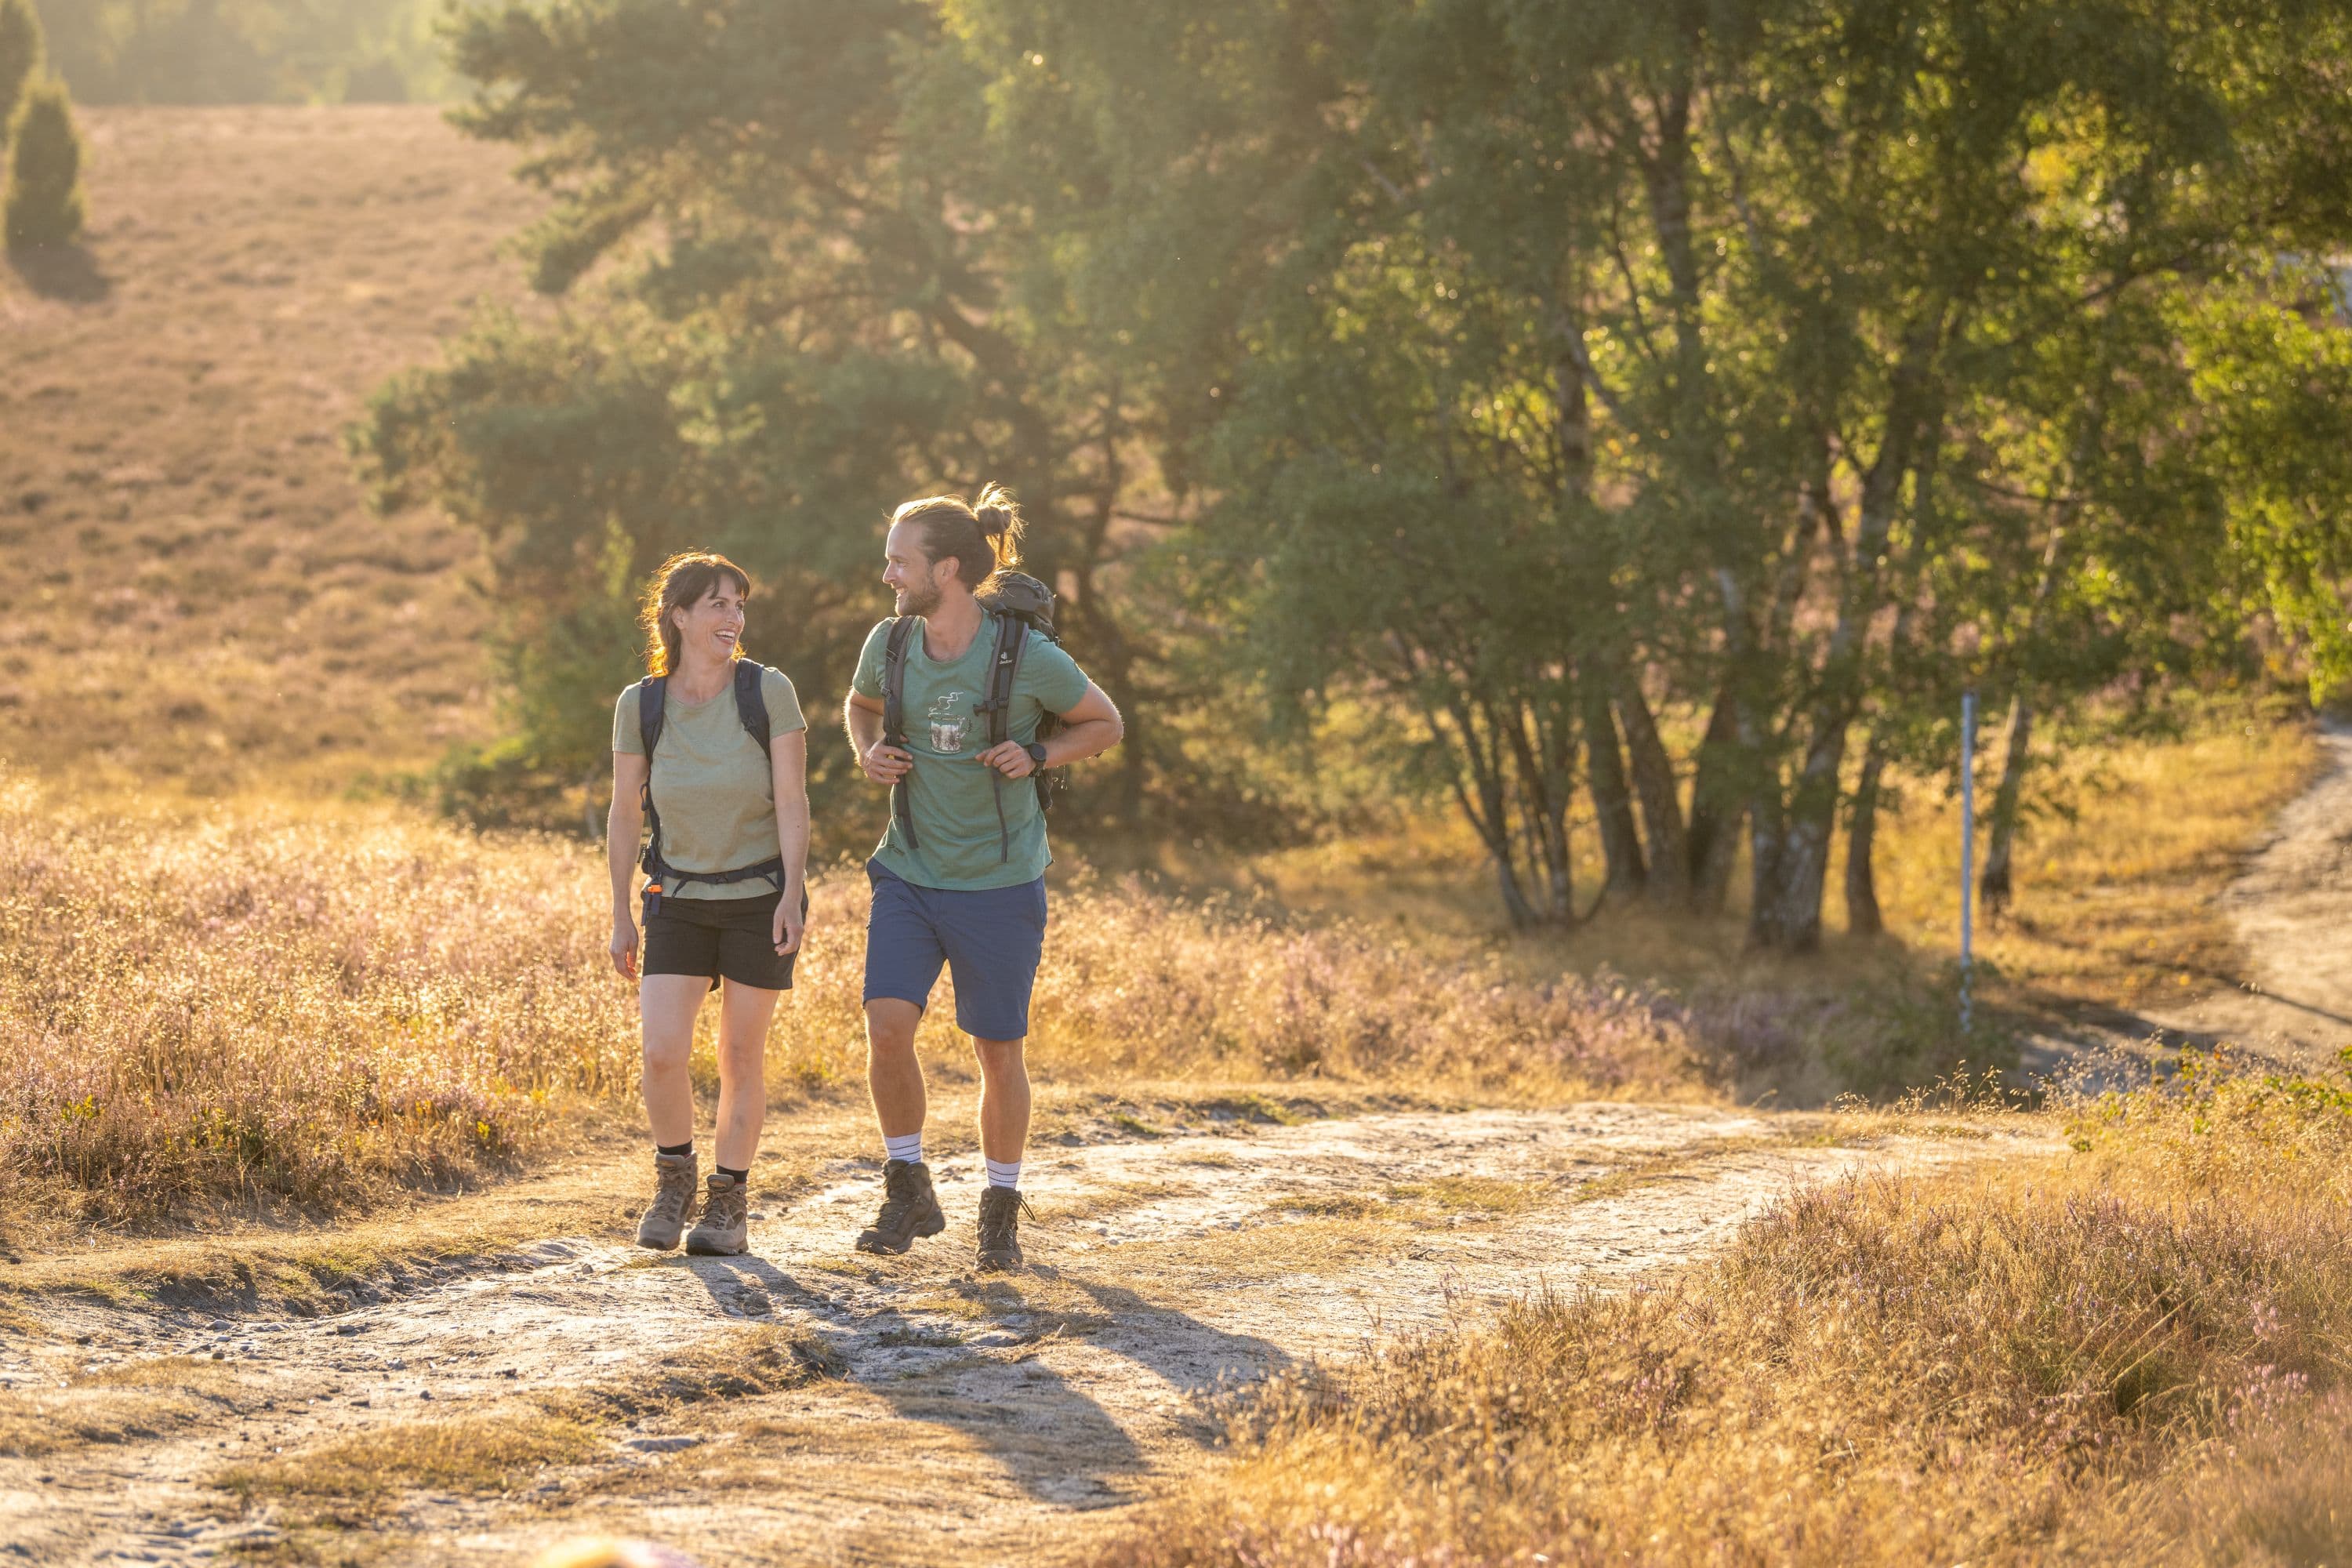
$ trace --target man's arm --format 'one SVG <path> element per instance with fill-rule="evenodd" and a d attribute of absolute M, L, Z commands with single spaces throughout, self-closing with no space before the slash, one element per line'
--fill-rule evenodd
<path fill-rule="evenodd" d="M 844 703 L 845 724 L 850 744 L 863 772 L 872 782 L 886 785 L 894 784 L 905 776 L 911 766 L 912 756 L 903 749 L 882 745 L 884 707 L 878 700 L 868 698 L 853 689 Z"/>
<path fill-rule="evenodd" d="M 1097 755 L 1114 747 L 1123 736 L 1123 721 L 1114 704 L 1100 687 L 1089 681 L 1080 701 L 1060 714 L 1065 727 L 1043 743 L 1045 768 L 1064 766 Z M 975 761 L 996 767 L 1006 778 L 1026 778 L 1037 766 L 1020 743 L 1009 741 L 982 752 Z"/>

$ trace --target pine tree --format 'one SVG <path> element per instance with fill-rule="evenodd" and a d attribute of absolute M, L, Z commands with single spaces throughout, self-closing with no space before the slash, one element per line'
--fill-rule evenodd
<path fill-rule="evenodd" d="M 80 179 L 81 143 L 72 121 L 69 101 L 63 83 L 47 79 L 32 87 L 15 120 L 10 146 L 11 167 L 5 208 L 5 238 L 10 247 L 68 243 L 80 237 L 85 215 Z"/>
<path fill-rule="evenodd" d="M 30 0 L 0 0 L 0 149 L 7 144 L 10 125 L 26 91 L 40 70 L 44 54 L 43 32 Z"/>

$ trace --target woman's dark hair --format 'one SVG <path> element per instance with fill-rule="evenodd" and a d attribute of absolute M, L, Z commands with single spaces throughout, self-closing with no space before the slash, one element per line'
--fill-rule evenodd
<path fill-rule="evenodd" d="M 705 552 L 682 552 L 666 560 L 648 581 L 638 617 L 646 636 L 646 658 L 649 676 L 671 674 L 678 663 L 680 636 L 671 612 L 698 604 L 720 581 L 731 581 L 737 591 L 748 598 L 751 587 L 747 574 L 724 556 Z"/>
<path fill-rule="evenodd" d="M 924 498 L 901 504 L 892 515 L 891 524 L 912 522 L 920 524 L 926 554 L 933 561 L 955 559 L 961 582 L 977 593 L 999 572 L 1020 564 L 1019 543 L 1025 527 L 1011 491 L 993 482 L 984 487 L 974 503 L 954 495 Z"/>

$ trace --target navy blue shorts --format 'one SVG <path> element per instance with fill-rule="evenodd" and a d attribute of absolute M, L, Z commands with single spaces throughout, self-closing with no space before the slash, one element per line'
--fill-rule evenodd
<path fill-rule="evenodd" d="M 943 964 L 949 968 L 955 986 L 958 1026 L 978 1039 L 1017 1040 L 1027 1037 L 1029 1006 L 1046 924 L 1046 894 L 1043 877 L 1027 884 L 982 890 L 935 889 L 910 885 L 874 859 L 866 867 L 873 893 L 866 943 L 864 1000 L 899 999 L 925 1008 Z"/>

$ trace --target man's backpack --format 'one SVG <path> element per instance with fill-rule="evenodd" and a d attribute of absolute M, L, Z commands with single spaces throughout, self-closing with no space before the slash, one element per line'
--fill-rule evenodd
<path fill-rule="evenodd" d="M 641 806 L 649 829 L 639 864 L 650 879 L 644 893 L 644 914 L 648 921 L 658 912 L 665 890 L 674 897 L 680 883 L 723 885 L 761 878 L 772 879 L 782 891 L 783 865 L 781 856 L 752 865 L 716 873 L 684 873 L 668 865 L 661 855 L 661 825 L 651 796 L 652 761 L 666 721 L 667 676 L 651 676 L 641 684 L 637 723 L 647 765 L 646 782 L 641 787 Z M 737 658 L 733 669 L 734 696 L 740 721 L 765 754 L 772 754 L 770 721 L 761 687 L 766 667 L 748 658 Z"/>
<path fill-rule="evenodd" d="M 1060 641 L 1053 618 L 1055 594 L 1040 581 L 1021 573 L 1000 573 L 976 598 L 982 609 L 997 619 L 986 693 L 974 710 L 986 718 L 988 748 L 1009 739 L 1009 717 L 1016 677 L 1029 631 L 1033 629 L 1058 646 Z M 903 688 L 908 649 L 918 618 L 904 615 L 889 621 L 883 674 L 884 743 L 905 750 Z M 908 797 L 911 773 L 892 788 L 892 809 L 909 848 L 919 847 Z M 1050 809 L 1059 780 L 1042 766 L 1031 775 L 1041 812 Z M 1009 832 L 1000 795 L 1004 778 L 992 769 L 992 780 L 996 788 L 1002 858 L 1009 860 Z M 1041 744 L 1062 728 L 1061 717 L 1050 710 L 1041 712 L 1034 739 Z"/>

